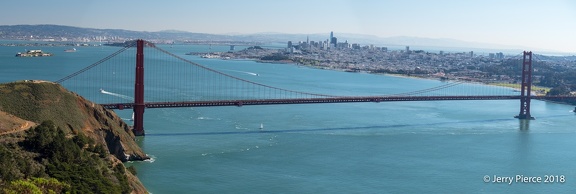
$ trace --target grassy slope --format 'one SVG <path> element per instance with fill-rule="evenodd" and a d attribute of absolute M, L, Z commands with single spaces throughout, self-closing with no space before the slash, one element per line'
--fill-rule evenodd
<path fill-rule="evenodd" d="M 88 116 L 79 109 L 76 102 L 77 96 L 67 91 L 63 88 L 56 84 L 48 83 L 13 82 L 13 83 L 4 84 L 0 85 L 0 109 L 11 114 L 24 119 L 39 123 L 45 120 L 52 120 L 56 125 L 66 130 L 77 129 L 82 129 L 83 125 L 83 121 L 87 120 Z"/>

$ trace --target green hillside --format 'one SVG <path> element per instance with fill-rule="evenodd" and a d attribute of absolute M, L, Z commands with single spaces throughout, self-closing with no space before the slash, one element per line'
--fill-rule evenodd
<path fill-rule="evenodd" d="M 77 96 L 67 91 L 59 85 L 47 82 L 42 83 L 22 82 L 14 82 L 0 85 L 0 109 L 11 114 L 24 119 L 40 123 L 45 120 L 50 120 L 63 129 L 69 130 L 74 129 L 81 129 L 83 126 L 83 121 L 87 120 L 88 116 L 79 107 L 79 101 Z"/>
<path fill-rule="evenodd" d="M 108 110 L 81 97 L 52 82 L 30 80 L 0 84 L 0 110 L 3 114 L 0 122 L 5 122 L 5 128 L 20 128 L 20 130 L 6 131 L 0 134 L 0 193 L 24 193 L 20 190 L 22 186 L 31 187 L 35 185 L 39 188 L 48 187 L 41 184 L 49 184 L 60 192 L 70 191 L 74 193 L 129 193 L 146 193 L 145 189 L 136 177 L 125 168 L 121 162 L 131 160 L 143 160 L 148 158 L 134 140 L 135 136 L 128 125 L 112 111 Z M 22 125 L 30 126 L 31 121 L 40 125 L 29 129 Z"/>

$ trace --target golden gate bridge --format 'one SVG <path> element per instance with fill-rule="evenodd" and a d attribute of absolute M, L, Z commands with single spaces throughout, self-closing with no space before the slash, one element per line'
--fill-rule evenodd
<path fill-rule="evenodd" d="M 137 40 L 126 45 L 116 52 L 76 72 L 56 81 L 70 88 L 77 93 L 109 109 L 134 109 L 134 122 L 133 131 L 135 135 L 144 135 L 143 117 L 145 108 L 207 107 L 218 106 L 241 106 L 264 105 L 330 103 L 376 102 L 407 101 L 473 100 L 508 100 L 513 99 L 520 100 L 520 110 L 516 118 L 523 119 L 533 119 L 530 113 L 530 105 L 531 99 L 545 100 L 560 99 L 576 99 L 574 96 L 534 96 L 531 91 L 532 81 L 532 52 L 524 52 L 522 62 L 522 73 L 520 94 L 511 95 L 500 88 L 489 86 L 479 88 L 461 87 L 466 82 L 458 81 L 448 82 L 438 86 L 400 93 L 392 94 L 350 96 L 346 95 L 331 95 L 277 87 L 252 80 L 250 76 L 259 75 L 254 72 L 243 76 L 233 76 L 218 70 L 189 60 L 160 48 L 149 42 L 142 40 Z M 102 87 L 114 86 L 114 92 L 105 91 Z M 101 93 L 108 94 L 108 98 L 102 97 Z M 134 94 L 133 98 L 125 94 Z M 146 71 L 143 69 L 146 62 Z"/>

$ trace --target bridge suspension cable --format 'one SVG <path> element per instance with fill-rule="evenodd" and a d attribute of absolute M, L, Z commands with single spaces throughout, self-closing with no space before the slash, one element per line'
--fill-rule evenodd
<path fill-rule="evenodd" d="M 298 91 L 280 88 L 263 84 L 248 80 L 230 75 L 216 70 L 202 65 L 183 58 L 165 50 L 155 46 L 153 47 L 161 52 L 192 65 L 217 74 L 223 76 L 230 78 L 247 83 L 267 88 L 276 90 L 298 94 L 313 96 L 318 97 L 338 97 L 340 96 L 322 94 Z"/>
<path fill-rule="evenodd" d="M 99 65 L 109 60 L 123 52 L 132 47 L 134 47 L 135 43 L 136 42 L 132 42 L 132 43 L 127 45 L 123 48 L 108 56 L 86 67 L 74 73 L 67 76 L 56 81 L 54 82 L 60 84 L 65 81 L 70 79 L 82 73 Z"/>
<path fill-rule="evenodd" d="M 506 95 L 513 95 L 509 89 L 483 85 L 461 80 L 449 81 L 448 83 L 430 82 L 433 87 L 392 94 L 384 94 L 385 89 L 369 91 L 373 94 L 347 95 L 330 95 L 317 92 L 305 92 L 274 86 L 270 84 L 262 84 L 262 80 L 267 79 L 245 69 L 236 70 L 228 64 L 221 63 L 217 60 L 205 60 L 206 64 L 199 64 L 153 44 L 145 41 L 145 47 L 154 49 L 145 49 L 145 97 L 145 103 L 168 102 L 203 101 L 264 100 L 271 99 L 292 99 L 343 98 L 350 97 L 354 98 L 365 97 L 443 96 Z M 80 89 L 74 91 L 98 103 L 129 103 L 133 95 L 135 51 L 136 42 L 130 42 L 129 44 L 110 55 L 55 82 L 63 83 L 73 78 L 74 82 L 69 84 Z M 300 88 L 309 88 L 308 91 L 326 91 L 325 88 L 316 88 L 312 85 L 299 81 L 300 85 L 288 85 Z M 219 67 L 238 74 L 225 73 L 219 70 Z M 415 85 L 408 89 L 419 87 Z M 92 98 L 93 94 L 98 97 Z"/>
<path fill-rule="evenodd" d="M 452 87 L 465 83 L 466 82 L 460 81 L 456 81 L 447 84 L 421 90 L 413 91 L 404 93 L 400 93 L 391 95 L 385 95 L 388 96 L 409 96 L 422 94 L 440 90 Z"/>

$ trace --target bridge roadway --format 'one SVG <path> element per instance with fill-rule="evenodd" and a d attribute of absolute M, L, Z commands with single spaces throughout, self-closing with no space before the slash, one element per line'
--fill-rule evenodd
<path fill-rule="evenodd" d="M 435 101 L 458 100 L 501 100 L 520 99 L 522 96 L 498 95 L 496 96 L 378 96 L 356 97 L 342 97 L 320 98 L 307 98 L 285 99 L 266 99 L 260 100 L 256 99 L 248 100 L 227 100 L 205 101 L 191 101 L 169 102 L 149 102 L 145 103 L 145 108 L 165 108 L 188 107 L 203 107 L 226 106 L 239 106 L 262 105 L 300 104 L 331 103 L 344 103 L 367 102 L 380 102 L 403 101 Z M 132 109 L 135 103 L 111 103 L 109 104 L 100 104 L 109 109 Z M 537 100 L 568 99 L 576 99 L 576 96 L 533 96 L 530 98 Z"/>
<path fill-rule="evenodd" d="M 299 104 L 333 103 L 345 103 L 368 102 L 380 102 L 403 101 L 436 101 L 459 100 L 502 100 L 519 99 L 522 97 L 518 95 L 511 96 L 509 95 L 498 95 L 494 96 L 377 96 L 355 97 L 341 97 L 319 98 L 307 98 L 285 99 L 265 99 L 261 100 L 257 99 L 239 100 L 227 100 L 205 101 L 191 101 L 169 102 L 145 102 L 145 108 L 165 108 L 188 107 L 203 107 L 226 106 L 240 106 L 263 105 Z M 135 103 L 110 103 L 108 104 L 100 104 L 108 109 L 132 109 Z M 576 100 L 576 96 L 533 96 L 530 98 L 537 100 L 568 99 L 572 99 Z"/>
<path fill-rule="evenodd" d="M 518 95 L 513 96 L 507 95 L 499 95 L 495 96 L 376 96 L 354 97 L 341 97 L 319 98 L 307 98 L 285 99 L 266 99 L 260 100 L 256 99 L 240 100 L 227 100 L 205 101 L 191 101 L 169 102 L 149 102 L 145 103 L 145 108 L 164 108 L 187 107 L 202 107 L 225 106 L 239 106 L 262 105 L 298 104 L 330 103 L 344 103 L 367 102 L 379 102 L 402 101 L 435 101 L 458 100 L 500 100 L 519 99 L 522 97 Z M 109 104 L 100 104 L 109 109 L 132 109 L 135 103 L 111 103 Z M 576 99 L 576 96 L 531 96 L 532 99 L 540 100 L 563 99 L 563 98 Z"/>

